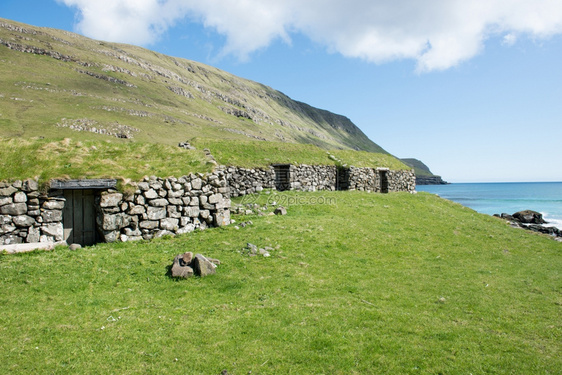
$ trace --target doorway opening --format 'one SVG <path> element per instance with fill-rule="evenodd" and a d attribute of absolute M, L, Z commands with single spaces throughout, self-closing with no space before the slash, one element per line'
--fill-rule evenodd
<path fill-rule="evenodd" d="M 350 170 L 351 169 L 338 166 L 336 172 L 336 190 L 341 191 L 345 190 L 349 190 L 349 185 L 350 185 L 349 181 L 350 177 Z"/>
<path fill-rule="evenodd" d="M 381 168 L 377 169 L 378 173 L 379 173 L 380 187 L 380 192 L 383 193 L 387 193 L 389 192 L 388 173 L 389 169 L 385 168 Z"/>
<path fill-rule="evenodd" d="M 275 188 L 279 191 L 283 191 L 290 190 L 291 188 L 290 168 L 290 164 L 277 164 L 273 165 L 275 173 Z"/>
<path fill-rule="evenodd" d="M 63 213 L 64 240 L 69 244 L 75 243 L 84 246 L 90 246 L 100 241 L 96 226 L 96 220 L 95 197 L 94 190 L 64 190 L 64 196 L 66 200 Z"/>
<path fill-rule="evenodd" d="M 64 181 L 56 180 L 51 182 L 51 189 L 55 189 L 62 190 L 62 194 L 66 200 L 63 211 L 63 239 L 69 244 L 75 243 L 84 246 L 90 246 L 103 241 L 103 237 L 99 233 L 97 225 L 97 219 L 96 198 L 103 191 L 116 186 L 116 180 L 100 179 L 95 180 L 70 180 Z"/>

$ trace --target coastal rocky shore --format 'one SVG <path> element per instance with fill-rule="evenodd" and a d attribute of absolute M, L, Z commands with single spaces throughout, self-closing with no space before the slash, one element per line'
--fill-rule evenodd
<path fill-rule="evenodd" d="M 448 182 L 443 180 L 441 176 L 436 175 L 430 176 L 424 176 L 416 175 L 416 185 L 445 185 L 449 184 Z"/>
<path fill-rule="evenodd" d="M 501 218 L 508 221 L 511 225 L 538 232 L 550 235 L 554 237 L 559 241 L 562 241 L 562 230 L 551 226 L 546 226 L 543 224 L 549 224 L 544 219 L 541 213 L 530 210 L 523 210 L 515 213 L 511 215 L 506 213 L 498 214 L 494 214 L 493 216 Z"/>

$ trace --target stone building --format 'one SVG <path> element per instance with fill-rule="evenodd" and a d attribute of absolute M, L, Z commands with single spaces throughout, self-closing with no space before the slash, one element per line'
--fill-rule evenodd
<path fill-rule="evenodd" d="M 41 191 L 36 180 L 17 181 L 12 183 L 0 183 L 0 246 L 27 243 L 48 243 L 63 242 L 90 245 L 101 242 L 128 241 L 187 233 L 197 229 L 230 224 L 230 198 L 259 192 L 264 189 L 310 191 L 360 190 L 374 192 L 415 191 L 415 177 L 413 171 L 348 167 L 276 164 L 264 169 L 251 169 L 235 167 L 220 167 L 213 173 L 164 178 L 148 177 L 135 184 L 135 190 L 127 193 L 116 191 L 116 181 L 107 179 L 52 181 L 45 191 Z"/>

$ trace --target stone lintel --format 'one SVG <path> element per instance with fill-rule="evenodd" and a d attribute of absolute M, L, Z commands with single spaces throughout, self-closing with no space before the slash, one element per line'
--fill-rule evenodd
<path fill-rule="evenodd" d="M 50 183 L 50 189 L 71 190 L 101 189 L 106 189 L 115 188 L 117 184 L 117 180 L 113 179 L 83 179 L 79 180 L 52 180 Z"/>

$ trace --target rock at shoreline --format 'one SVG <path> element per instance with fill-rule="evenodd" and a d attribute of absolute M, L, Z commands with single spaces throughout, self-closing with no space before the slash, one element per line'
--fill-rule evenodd
<path fill-rule="evenodd" d="M 435 175 L 433 176 L 416 176 L 416 185 L 445 185 L 449 184 L 448 182 L 443 180 L 441 176 Z"/>
<path fill-rule="evenodd" d="M 529 210 L 523 210 L 525 211 L 520 211 L 513 214 L 512 216 L 513 218 L 521 223 L 528 224 L 543 224 L 547 223 L 543 218 L 541 213 L 535 211 Z"/>
<path fill-rule="evenodd" d="M 558 228 L 550 226 L 545 226 L 541 224 L 547 224 L 547 223 L 539 212 L 534 211 L 530 210 L 526 210 L 513 213 L 515 214 L 511 215 L 504 213 L 500 215 L 496 214 L 492 216 L 501 218 L 510 222 L 513 226 L 517 226 L 525 229 L 550 235 L 558 238 L 562 238 L 562 231 Z"/>

